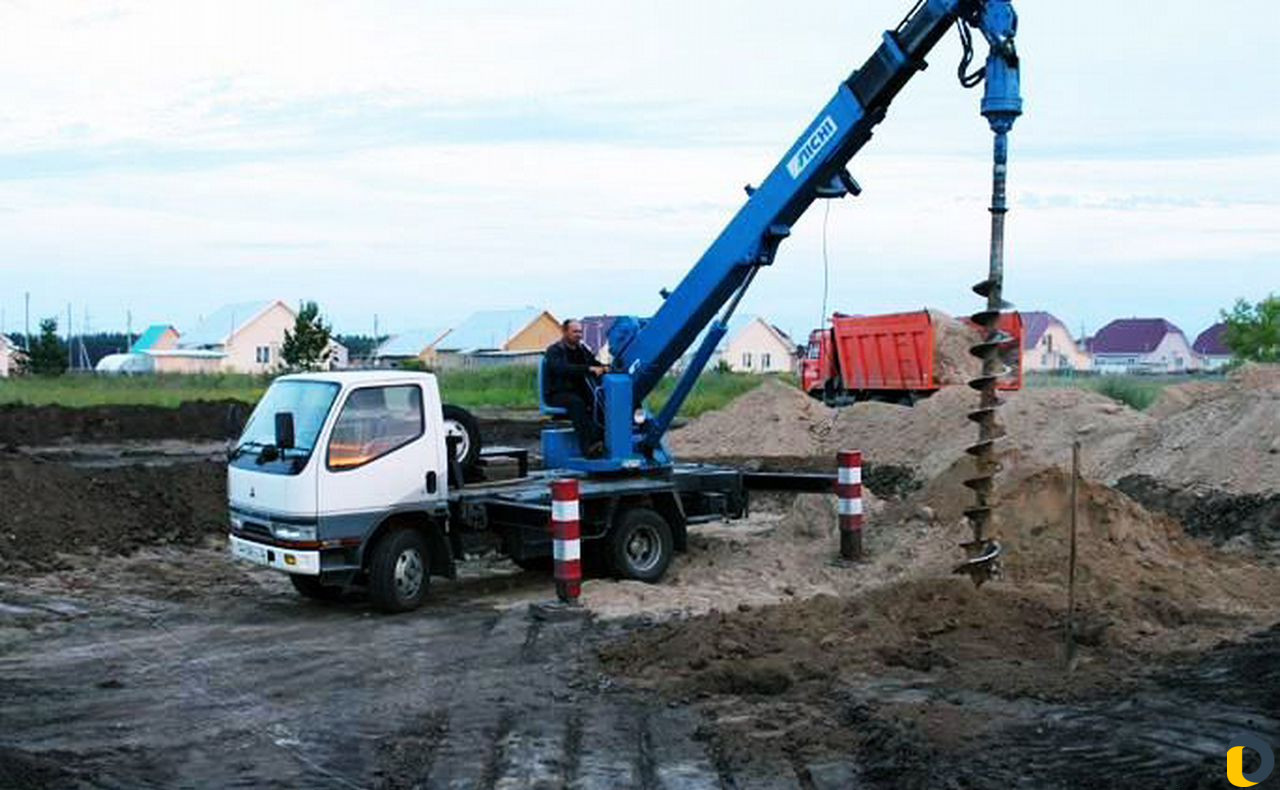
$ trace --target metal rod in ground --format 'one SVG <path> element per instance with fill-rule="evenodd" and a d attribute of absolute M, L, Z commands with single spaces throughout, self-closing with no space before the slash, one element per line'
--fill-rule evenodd
<path fill-rule="evenodd" d="M 861 453 L 857 451 L 843 451 L 837 454 L 838 474 L 836 486 L 840 540 L 840 559 L 848 561 L 860 560 L 863 555 L 862 537 L 863 525 L 862 480 L 862 460 Z"/>
<path fill-rule="evenodd" d="M 1065 635 L 1065 655 L 1068 671 L 1072 668 L 1076 653 L 1074 634 L 1075 592 L 1075 582 L 1077 558 L 1078 493 L 1080 474 L 1080 443 L 1077 439 L 1072 446 L 1072 473 L 1070 495 L 1070 523 L 1068 581 L 1068 602 Z"/>

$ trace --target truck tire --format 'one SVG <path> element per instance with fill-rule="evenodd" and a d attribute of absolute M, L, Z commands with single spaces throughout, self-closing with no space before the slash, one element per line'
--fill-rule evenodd
<path fill-rule="evenodd" d="M 418 529 L 402 528 L 389 531 L 378 541 L 373 550 L 368 569 L 370 598 L 376 609 L 390 613 L 410 611 L 417 608 L 425 597 L 429 582 L 429 569 L 427 539 Z"/>
<path fill-rule="evenodd" d="M 290 581 L 297 593 L 306 598 L 321 601 L 335 601 L 341 599 L 343 592 L 343 587 L 320 584 L 319 577 L 293 574 L 289 574 Z"/>
<path fill-rule="evenodd" d="M 608 538 L 607 554 L 614 575 L 621 578 L 653 583 L 661 579 L 673 558 L 674 542 L 670 526 L 660 514 L 648 507 L 634 507 L 623 511 L 617 518 Z"/>
<path fill-rule="evenodd" d="M 471 413 L 461 407 L 445 404 L 442 408 L 442 415 L 446 437 L 457 436 L 460 440 L 457 446 L 457 459 L 463 470 L 472 470 L 477 464 L 482 445 L 482 437 L 477 420 Z"/>
<path fill-rule="evenodd" d="M 554 562 L 552 557 L 527 557 L 529 558 L 518 559 L 512 558 L 512 561 L 523 570 L 535 572 L 547 572 L 553 569 Z"/>

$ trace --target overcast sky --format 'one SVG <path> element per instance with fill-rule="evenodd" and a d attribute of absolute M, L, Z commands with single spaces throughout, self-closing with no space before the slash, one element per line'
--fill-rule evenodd
<path fill-rule="evenodd" d="M 73 309 L 77 326 L 87 309 L 94 330 L 167 321 L 185 328 L 223 303 L 261 298 L 316 299 L 343 332 L 370 332 L 377 312 L 383 331 L 447 324 L 475 309 L 536 305 L 562 316 L 597 312 L 650 314 L 662 287 L 674 286 L 744 200 L 742 185 L 762 179 L 835 89 L 911 6 L 910 0 L 711 1 L 375 2 L 60 3 L 36 0 L 0 4 L 0 296 L 5 330 L 20 331 L 26 290 L 36 318 Z M 1006 293 L 1023 309 L 1051 309 L 1078 332 L 1119 316 L 1166 316 L 1194 336 L 1235 299 L 1280 291 L 1280 11 L 1263 0 L 1134 2 L 1025 0 L 1019 7 L 1026 115 L 1013 131 Z M 960 47 L 950 34 L 850 167 L 866 190 L 861 198 L 832 203 L 827 231 L 833 311 L 878 312 L 936 306 L 959 314 L 978 306 L 968 287 L 986 274 L 991 135 L 976 110 L 980 92 L 960 89 L 954 74 Z M 808 213 L 743 305 L 801 337 L 821 319 L 823 203 Z"/>

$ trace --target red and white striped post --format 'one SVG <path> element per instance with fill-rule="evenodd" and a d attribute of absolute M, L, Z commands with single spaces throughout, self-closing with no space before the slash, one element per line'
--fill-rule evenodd
<path fill-rule="evenodd" d="M 840 539 L 840 555 L 842 559 L 851 561 L 861 559 L 862 555 L 863 506 L 862 499 L 862 460 L 861 453 L 857 451 L 840 451 L 838 455 L 838 475 L 836 485 Z"/>
<path fill-rule="evenodd" d="M 560 479 L 552 482 L 551 524 L 554 554 L 554 574 L 557 596 L 563 604 L 577 604 L 581 591 L 582 571 L 581 566 L 579 498 L 578 480 L 572 479 Z"/>

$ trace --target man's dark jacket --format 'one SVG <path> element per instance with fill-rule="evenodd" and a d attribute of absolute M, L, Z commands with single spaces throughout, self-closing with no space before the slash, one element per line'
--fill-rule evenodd
<path fill-rule="evenodd" d="M 579 343 L 576 348 L 571 348 L 562 340 L 549 346 L 545 352 L 543 378 L 544 397 L 549 400 L 558 394 L 576 394 L 589 402 L 591 395 L 589 383 L 589 368 L 603 365 L 585 344 Z"/>

